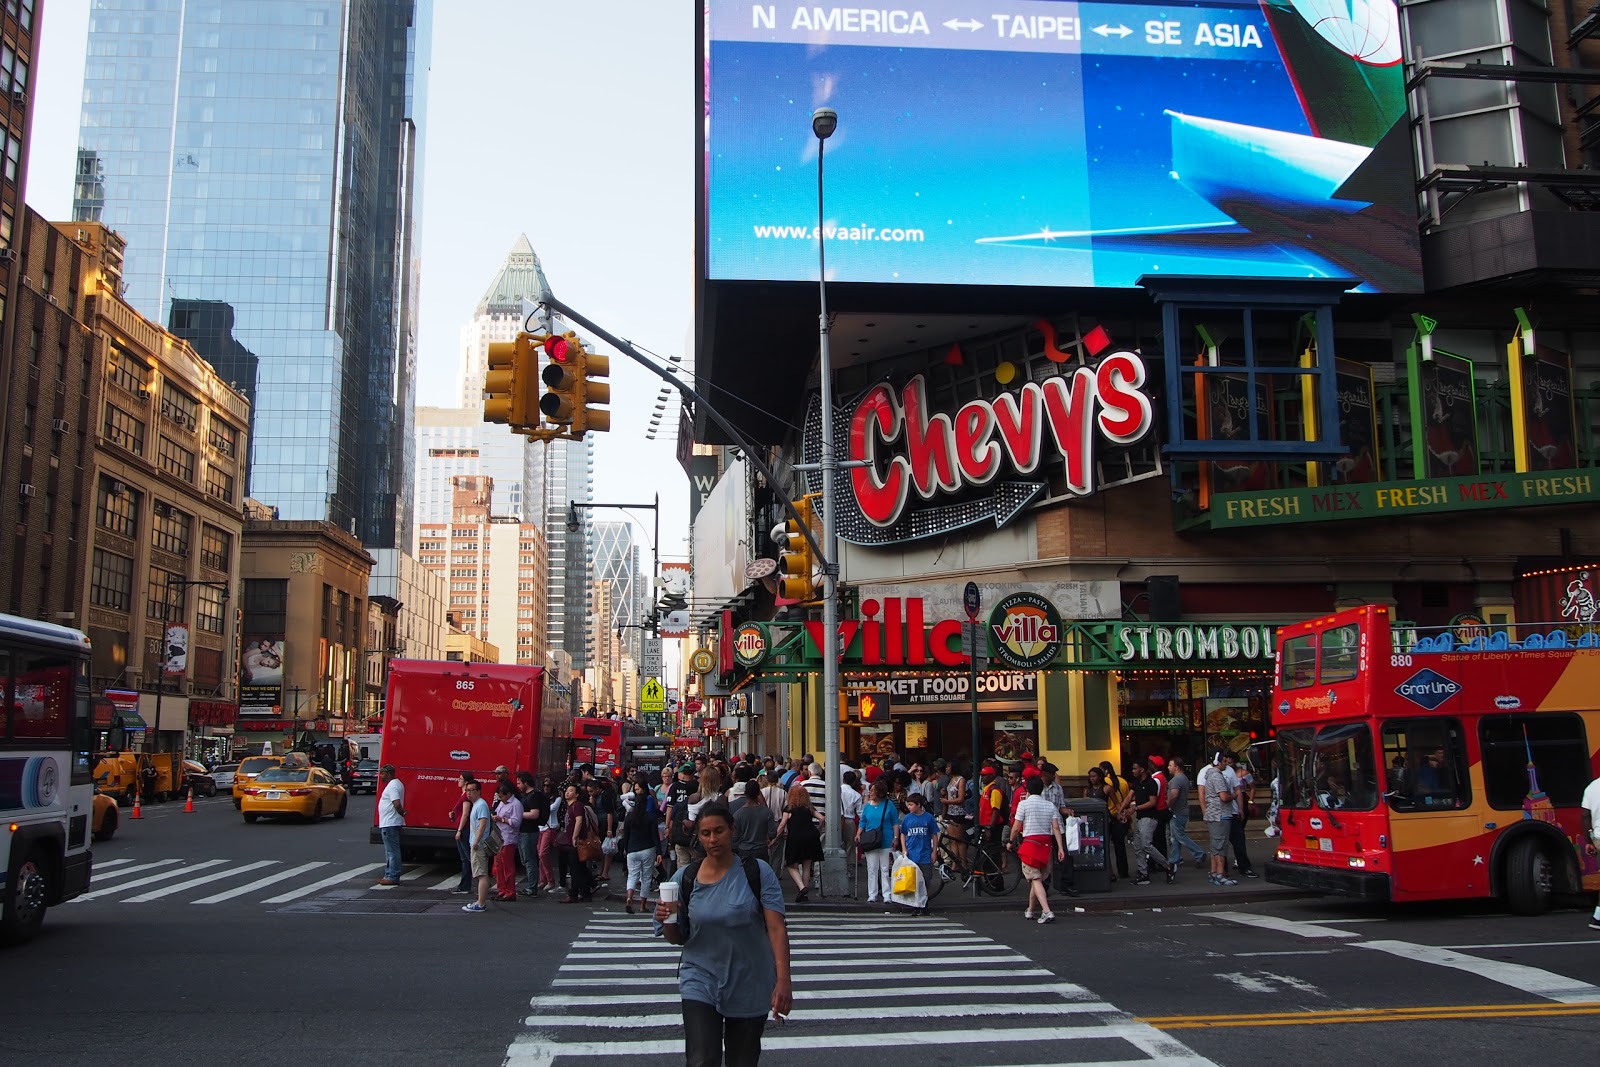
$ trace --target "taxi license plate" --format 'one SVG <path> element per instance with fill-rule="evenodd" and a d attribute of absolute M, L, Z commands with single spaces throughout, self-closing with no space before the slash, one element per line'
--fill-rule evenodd
<path fill-rule="evenodd" d="M 280 791 L 268 791 L 265 795 L 266 800 L 277 800 L 282 799 L 284 794 Z"/>

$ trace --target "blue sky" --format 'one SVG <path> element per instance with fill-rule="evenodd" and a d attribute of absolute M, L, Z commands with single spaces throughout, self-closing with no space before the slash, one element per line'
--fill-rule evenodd
<path fill-rule="evenodd" d="M 453 403 L 457 394 L 459 331 L 519 233 L 528 234 L 558 295 L 613 332 L 663 354 L 685 354 L 692 317 L 694 198 L 699 138 L 693 5 L 652 0 L 436 0 L 425 167 L 420 324 L 420 403 Z M 69 218 L 89 0 L 49 0 L 44 9 L 36 65 L 28 203 L 50 219 Z M 681 557 L 687 550 L 688 482 L 674 459 L 674 434 L 644 440 L 659 382 L 620 359 L 613 360 L 613 430 L 597 436 L 596 500 L 645 501 L 662 492 L 662 558 Z"/>

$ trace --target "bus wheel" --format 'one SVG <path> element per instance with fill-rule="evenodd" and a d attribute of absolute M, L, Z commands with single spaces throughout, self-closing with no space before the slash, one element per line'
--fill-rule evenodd
<path fill-rule="evenodd" d="M 41 926 L 46 912 L 47 880 L 40 854 L 36 852 L 31 854 L 12 874 L 4 899 L 0 904 L 0 944 L 13 945 L 31 940 Z"/>
<path fill-rule="evenodd" d="M 1539 915 L 1548 911 L 1555 884 L 1555 868 L 1548 852 L 1537 838 L 1529 835 L 1513 843 L 1508 852 L 1504 874 L 1505 898 L 1512 911 L 1522 915 Z"/>

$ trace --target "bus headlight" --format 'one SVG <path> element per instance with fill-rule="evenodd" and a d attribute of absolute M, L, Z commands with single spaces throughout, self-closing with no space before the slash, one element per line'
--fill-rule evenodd
<path fill-rule="evenodd" d="M 1287 861 L 1291 858 L 1289 850 L 1285 849 L 1278 849 L 1275 854 L 1277 859 L 1281 861 Z"/>

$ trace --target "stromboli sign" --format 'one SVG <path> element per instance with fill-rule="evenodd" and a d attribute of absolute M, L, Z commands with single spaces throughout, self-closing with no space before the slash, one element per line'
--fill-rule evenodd
<path fill-rule="evenodd" d="M 1095 492 L 1095 451 L 1098 444 L 1124 448 L 1148 436 L 1154 425 L 1152 402 L 1143 389 L 1148 375 L 1140 355 L 1125 350 L 1110 353 L 1093 366 L 1080 366 L 994 397 L 969 400 L 952 413 L 930 411 L 926 378 L 919 374 L 898 388 L 886 382 L 874 385 L 859 397 L 840 420 L 847 436 L 840 449 L 857 465 L 850 469 L 850 492 L 840 499 L 839 537 L 856 544 L 890 544 L 936 535 L 988 519 L 1001 528 L 1047 488 L 1042 476 L 1050 462 L 1060 461 L 1066 490 L 1082 497 Z M 809 420 L 808 459 L 821 453 L 816 419 Z"/>

